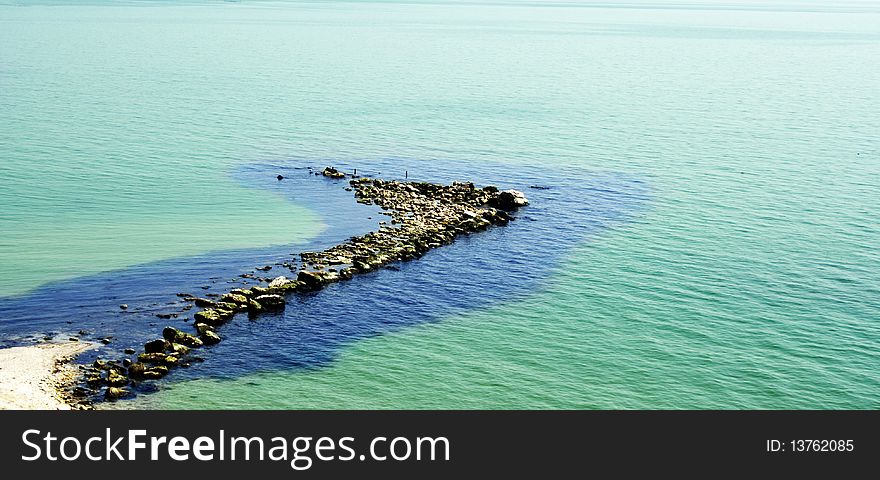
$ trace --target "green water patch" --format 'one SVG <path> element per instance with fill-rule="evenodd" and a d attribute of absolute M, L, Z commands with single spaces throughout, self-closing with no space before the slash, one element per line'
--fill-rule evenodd
<path fill-rule="evenodd" d="M 224 178 L 225 172 L 188 177 L 193 187 L 170 188 L 165 178 L 160 176 L 148 182 L 138 181 L 137 190 L 133 192 L 131 175 L 143 174 L 142 170 L 104 180 L 121 187 L 91 194 L 94 199 L 75 198 L 63 208 L 47 209 L 40 202 L 23 195 L 8 203 L 2 220 L 3 240 L 0 246 L 0 296 L 22 294 L 47 283 L 169 258 L 193 255 L 209 251 L 247 248 L 301 242 L 318 234 L 323 226 L 314 213 L 270 193 L 244 188 Z M 64 191 L 80 191 L 85 187 L 71 184 L 53 186 Z M 167 180 L 180 182 L 182 173 Z"/>

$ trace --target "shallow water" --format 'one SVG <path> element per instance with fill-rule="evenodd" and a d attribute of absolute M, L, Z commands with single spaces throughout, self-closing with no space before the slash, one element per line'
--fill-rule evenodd
<path fill-rule="evenodd" d="M 165 321 L 154 319 L 179 292 L 221 285 L 253 267 L 370 228 L 370 213 L 349 201 L 349 194 L 294 168 L 332 163 L 437 181 L 458 178 L 525 188 L 533 202 L 524 219 L 433 252 L 425 258 L 295 301 L 282 317 L 234 321 L 204 363 L 167 377 L 159 391 L 115 406 L 151 408 L 517 408 L 877 408 L 880 287 L 878 144 L 880 125 L 880 9 L 872 3 L 806 2 L 629 5 L 504 3 L 454 5 L 362 2 L 195 4 L 94 3 L 87 6 L 0 6 L 0 296 L 0 337 L 8 344 L 48 332 L 66 335 L 82 328 L 115 336 L 114 349 L 159 332 Z M 291 182 L 273 180 L 279 170 L 290 172 Z M 535 181 L 553 186 L 550 190 L 527 189 Z M 123 301 L 138 311 L 119 313 Z"/>

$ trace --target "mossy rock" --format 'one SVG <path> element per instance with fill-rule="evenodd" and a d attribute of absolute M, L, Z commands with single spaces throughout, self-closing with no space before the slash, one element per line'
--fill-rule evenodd
<path fill-rule="evenodd" d="M 194 316 L 194 321 L 198 323 L 204 323 L 210 325 L 218 325 L 222 323 L 224 319 L 221 316 L 216 310 L 212 309 L 208 309 L 196 313 Z"/>

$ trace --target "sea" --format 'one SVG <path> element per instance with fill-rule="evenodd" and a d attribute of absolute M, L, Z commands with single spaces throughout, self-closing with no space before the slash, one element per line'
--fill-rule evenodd
<path fill-rule="evenodd" d="M 282 265 L 302 251 L 324 248 L 379 227 L 379 209 L 356 203 L 344 183 L 313 175 L 326 165 L 383 178 L 438 182 L 467 181 L 523 191 L 531 202 L 510 225 L 470 235 L 410 262 L 291 298 L 284 312 L 251 319 L 239 316 L 219 330 L 224 342 L 198 351 L 198 361 L 101 408 L 170 409 L 880 409 L 880 1 L 750 0 L 188 1 L 0 1 L 0 346 L 108 338 L 78 360 L 120 359 L 168 326 L 191 330 L 192 313 L 177 293 L 208 295 L 254 282 L 240 275 L 296 275 Z"/>

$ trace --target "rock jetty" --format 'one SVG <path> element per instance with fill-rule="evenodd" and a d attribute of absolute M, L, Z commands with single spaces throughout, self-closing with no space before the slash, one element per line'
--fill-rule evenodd
<path fill-rule="evenodd" d="M 234 289 L 211 299 L 180 295 L 202 310 L 195 312 L 191 334 L 172 327 L 165 327 L 158 338 L 145 342 L 143 350 L 134 359 L 126 358 L 119 362 L 98 360 L 86 370 L 85 382 L 95 393 L 103 391 L 105 399 L 114 400 L 131 395 L 129 387 L 144 381 L 162 378 L 174 368 L 189 365 L 191 351 L 222 342 L 219 328 L 238 314 L 256 315 L 284 310 L 287 296 L 299 292 L 312 292 L 320 290 L 329 284 L 350 279 L 357 275 L 380 269 L 396 262 L 413 260 L 436 248 L 452 243 L 456 237 L 506 224 L 514 218 L 510 214 L 529 202 L 523 193 L 515 190 L 500 190 L 492 185 L 479 188 L 470 182 L 457 182 L 450 185 L 422 182 L 397 181 L 354 176 L 328 166 L 316 174 L 338 181 L 349 180 L 346 190 L 352 190 L 358 203 L 379 206 L 388 220 L 380 222 L 379 229 L 318 252 L 301 252 L 299 262 L 288 266 L 296 275 L 263 279 L 263 285 Z"/>

